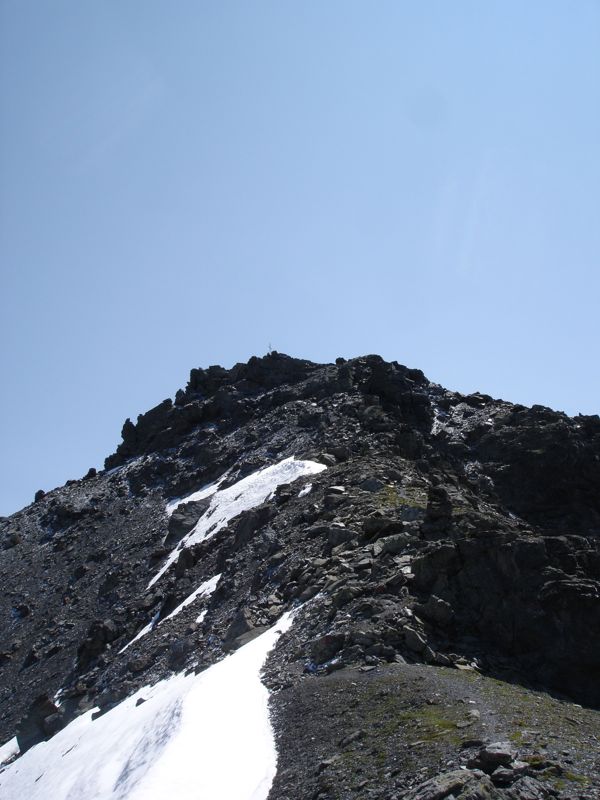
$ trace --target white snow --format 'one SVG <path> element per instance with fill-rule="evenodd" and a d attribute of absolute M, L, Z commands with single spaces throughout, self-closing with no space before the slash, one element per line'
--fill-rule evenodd
<path fill-rule="evenodd" d="M 203 583 L 186 598 L 169 614 L 158 623 L 159 611 L 155 614 L 150 622 L 136 634 L 137 635 L 119 651 L 119 655 L 130 647 L 130 646 L 152 630 L 159 625 L 177 615 L 181 610 L 189 605 L 199 597 L 209 597 L 215 590 L 222 574 L 217 574 Z M 207 612 L 203 612 L 202 620 Z"/>
<path fill-rule="evenodd" d="M 225 479 L 228 473 L 226 472 L 219 480 L 211 484 L 207 484 L 192 494 L 185 496 L 169 502 L 166 506 L 166 512 L 168 516 L 171 516 L 178 506 L 182 504 L 207 498 L 216 492 L 219 486 Z"/>
<path fill-rule="evenodd" d="M 189 605 L 199 597 L 206 597 L 211 595 L 215 590 L 222 574 L 217 574 L 217 575 L 206 581 L 202 584 L 176 607 L 175 609 L 162 620 L 160 624 L 175 616 L 180 613 L 181 610 Z"/>
<path fill-rule="evenodd" d="M 0 765 L 4 764 L 7 761 L 15 755 L 19 753 L 19 748 L 16 737 L 14 737 L 0 746 Z"/>
<path fill-rule="evenodd" d="M 298 494 L 299 498 L 307 495 L 311 492 L 312 488 L 312 483 L 308 483 L 302 488 Z"/>
<path fill-rule="evenodd" d="M 129 648 L 133 643 L 137 641 L 149 632 L 154 629 L 158 620 L 159 612 L 156 613 L 148 624 L 137 633 L 133 639 L 129 642 L 119 651 L 119 655 Z"/>
<path fill-rule="evenodd" d="M 242 479 L 233 485 L 223 490 L 217 488 L 227 476 L 222 476 L 218 481 L 185 498 L 181 498 L 167 505 L 167 513 L 172 513 L 179 504 L 195 499 L 200 499 L 210 496 L 211 502 L 209 507 L 199 520 L 196 525 L 181 541 L 168 557 L 166 562 L 148 584 L 148 589 L 159 579 L 176 560 L 181 550 L 213 536 L 227 525 L 236 516 L 263 503 L 281 484 L 290 483 L 305 475 L 316 474 L 327 468 L 325 465 L 312 461 L 298 460 L 291 457 L 278 463 L 262 469 Z"/>
<path fill-rule="evenodd" d="M 292 624 L 292 614 L 288 613 L 274 627 L 199 675 L 178 675 L 140 690 L 94 721 L 90 711 L 79 717 L 48 741 L 35 746 L 0 773 L 0 796 L 6 800 L 160 800 L 170 797 L 187 800 L 266 800 L 276 771 L 277 754 L 268 711 L 268 691 L 260 681 L 260 670 L 280 635 Z M 141 698 L 146 701 L 136 708 L 136 701 Z"/>

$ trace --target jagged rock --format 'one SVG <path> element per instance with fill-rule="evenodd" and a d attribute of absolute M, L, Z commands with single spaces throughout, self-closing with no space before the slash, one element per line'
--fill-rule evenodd
<path fill-rule="evenodd" d="M 108 619 L 103 621 L 97 620 L 93 622 L 88 631 L 88 635 L 79 648 L 77 654 L 78 665 L 80 669 L 85 669 L 96 657 L 100 655 L 108 644 L 116 639 L 120 634 L 120 630 L 118 625 L 114 620 Z"/>
<path fill-rule="evenodd" d="M 422 653 L 425 649 L 427 645 L 427 642 L 424 636 L 413 628 L 409 626 L 404 626 L 403 632 L 406 645 L 410 650 L 416 653 Z"/>
<path fill-rule="evenodd" d="M 346 637 L 344 633 L 330 633 L 309 642 L 309 647 L 312 659 L 317 664 L 323 664 L 331 659 L 343 648 Z"/>
<path fill-rule="evenodd" d="M 419 616 L 435 624 L 442 626 L 447 626 L 452 622 L 454 615 L 454 611 L 448 602 L 432 594 L 428 598 L 424 604 L 415 604 L 415 610 Z"/>
<path fill-rule="evenodd" d="M 440 577 L 455 574 L 461 567 L 458 552 L 456 546 L 452 544 L 442 544 L 434 549 L 414 559 L 412 563 L 412 567 L 415 578 L 415 584 L 417 588 L 425 591 L 432 590 L 436 582 L 439 581 Z"/>
<path fill-rule="evenodd" d="M 529 769 L 529 763 L 518 760 L 511 762 L 510 766 L 498 766 L 491 774 L 492 781 L 497 785 L 508 785 L 512 783 Z"/>
<path fill-rule="evenodd" d="M 369 537 L 383 536 L 387 534 L 396 533 L 398 529 L 403 527 L 401 522 L 395 519 L 384 516 L 380 514 L 374 514 L 363 521 L 363 532 Z"/>
<path fill-rule="evenodd" d="M 63 722 L 60 711 L 53 701 L 46 695 L 41 695 L 31 704 L 26 714 L 19 722 L 16 732 L 17 742 L 21 753 L 25 752 L 36 744 L 47 739 L 62 727 Z"/>
<path fill-rule="evenodd" d="M 428 491 L 427 504 L 424 521 L 421 525 L 421 531 L 424 538 L 429 539 L 441 538 L 439 536 L 449 536 L 452 525 L 452 505 L 447 490 L 442 486 L 430 486 Z"/>
<path fill-rule="evenodd" d="M 192 650 L 192 645 L 187 639 L 183 638 L 184 639 L 179 639 L 169 645 L 168 658 L 168 665 L 171 670 L 180 670 L 185 664 L 188 656 Z"/>
<path fill-rule="evenodd" d="M 241 638 L 253 632 L 256 627 L 251 614 L 250 610 L 246 608 L 241 608 L 235 615 L 224 636 L 224 647 L 234 649 L 241 644 Z"/>
<path fill-rule="evenodd" d="M 149 667 L 151 662 L 149 657 L 141 657 L 135 658 L 128 662 L 127 665 L 128 670 L 133 673 L 140 673 L 145 671 Z"/>
<path fill-rule="evenodd" d="M 318 458 L 319 462 L 328 466 L 333 466 L 338 462 L 335 456 L 329 453 L 321 453 Z M 313 413 L 311 416 L 304 415 L 303 419 L 304 423 L 308 426 L 314 423 L 314 421 L 320 421 L 320 414 Z"/>
<path fill-rule="evenodd" d="M 327 531 L 327 541 L 329 548 L 334 548 L 342 544 L 346 544 L 358 535 L 353 531 L 346 528 L 345 525 L 339 524 L 332 524 Z"/>
<path fill-rule="evenodd" d="M 239 520 L 235 526 L 235 544 L 236 548 L 243 547 L 253 537 L 255 533 L 266 525 L 273 516 L 273 511 L 271 505 L 265 504 L 244 513 L 240 516 Z"/>
<path fill-rule="evenodd" d="M 551 706 L 548 696 L 529 694 L 530 711 L 512 714 L 498 699 L 503 693 L 487 675 L 509 678 L 501 688 L 518 702 L 517 684 L 553 688 L 589 706 L 599 705 L 600 643 L 590 632 L 600 627 L 600 419 L 516 406 L 479 393 L 466 397 L 431 383 L 418 371 L 371 356 L 323 366 L 275 354 L 231 368 L 193 369 L 186 389 L 123 427 L 123 442 L 105 464 L 111 469 L 65 485 L 0 523 L 2 593 L 0 605 L 3 691 L 0 695 L 0 741 L 9 740 L 37 696 L 60 694 L 66 713 L 80 713 L 98 704 L 102 712 L 141 687 L 192 668 L 199 673 L 295 609 L 294 623 L 264 666 L 280 748 L 280 771 L 295 775 L 272 799 L 367 796 L 377 800 L 398 798 L 434 770 L 468 763 L 460 745 L 463 724 L 474 738 L 510 736 L 537 748 L 540 739 L 521 730 L 526 723 L 549 731 L 544 769 L 475 759 L 488 775 L 471 774 L 466 783 L 448 791 L 455 799 L 537 797 L 552 780 L 570 781 L 558 760 L 563 739 L 578 752 L 572 759 L 584 776 L 573 789 L 598 794 L 588 707 Z M 256 494 L 256 504 L 188 548 L 181 541 L 213 502 L 182 503 L 169 519 L 165 505 L 212 482 L 229 491 L 242 479 L 291 457 L 318 461 L 328 469 Z M 359 726 L 365 733 L 313 779 L 314 770 Z M 64 717 L 51 709 L 39 723 L 37 736 L 56 733 Z M 472 693 L 482 718 L 452 704 Z M 214 594 L 194 593 L 220 574 Z M 313 713 L 304 702 L 312 690 L 319 695 Z M 455 691 L 438 698 L 440 685 L 452 685 Z M 282 712 L 291 696 L 298 704 Z M 414 675 L 428 683 L 425 694 Z"/>
<path fill-rule="evenodd" d="M 178 541 L 192 529 L 208 508 L 210 504 L 210 498 L 206 498 L 201 500 L 184 503 L 180 505 L 174 510 L 169 519 L 168 528 L 168 534 L 165 540 L 165 545 L 171 545 Z"/>
<path fill-rule="evenodd" d="M 526 776 L 521 778 L 506 790 L 506 797 L 510 800 L 545 800 L 553 795 L 542 785 L 532 777 Z"/>
<path fill-rule="evenodd" d="M 364 480 L 359 484 L 359 488 L 365 491 L 370 492 L 377 492 L 382 490 L 386 486 L 383 482 L 376 478 L 372 477 Z"/>
<path fill-rule="evenodd" d="M 410 536 L 407 534 L 395 534 L 395 535 L 379 538 L 373 546 L 373 554 L 376 556 L 387 553 L 392 554 L 398 554 L 403 552 L 406 548 L 410 540 Z"/>
<path fill-rule="evenodd" d="M 403 795 L 403 800 L 443 800 L 451 795 L 457 798 L 464 798 L 463 791 L 466 787 L 472 788 L 484 779 L 482 773 L 469 770 L 454 770 L 439 775 L 420 784 Z M 477 795 L 471 793 L 470 797 L 475 800 Z M 487 795 L 493 799 L 495 795 Z"/>
<path fill-rule="evenodd" d="M 480 769 L 489 774 L 493 773 L 497 767 L 509 767 L 516 757 L 516 751 L 510 742 L 495 742 L 484 746 L 479 752 L 476 757 L 469 761 L 469 766 Z"/>

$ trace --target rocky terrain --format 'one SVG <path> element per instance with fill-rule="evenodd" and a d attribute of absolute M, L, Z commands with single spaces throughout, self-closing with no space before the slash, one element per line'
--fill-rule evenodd
<path fill-rule="evenodd" d="M 321 365 L 274 353 L 231 368 L 192 369 L 187 388 L 123 427 L 121 444 L 100 470 L 47 493 L 39 491 L 30 507 L 0 521 L 0 687 L 0 744 L 16 734 L 21 752 L 48 738 L 91 707 L 101 715 L 140 688 L 176 672 L 202 671 L 270 627 L 288 610 L 297 609 L 293 626 L 281 637 L 264 670 L 280 758 L 270 800 L 323 800 L 359 797 L 414 800 L 516 800 L 600 798 L 600 419 L 596 416 L 571 417 L 541 406 L 526 408 L 481 394 L 459 395 L 427 380 L 421 372 L 371 356 Z M 255 486 L 256 474 L 280 476 L 274 489 L 237 508 L 245 486 Z M 228 498 L 231 510 L 218 522 L 213 498 Z"/>

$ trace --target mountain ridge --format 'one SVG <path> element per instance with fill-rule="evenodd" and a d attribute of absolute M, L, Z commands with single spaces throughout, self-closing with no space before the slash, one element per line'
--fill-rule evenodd
<path fill-rule="evenodd" d="M 545 698 L 549 691 L 596 709 L 599 705 L 600 645 L 589 635 L 600 624 L 600 419 L 596 416 L 569 417 L 541 406 L 527 408 L 478 393 L 462 395 L 430 382 L 421 372 L 373 355 L 322 365 L 274 353 L 231 368 L 192 369 L 187 387 L 123 427 L 122 441 L 102 471 L 38 497 L 32 505 L 1 521 L 3 594 L 0 717 L 1 741 L 17 733 L 22 751 L 66 727 L 70 720 L 96 706 L 104 714 L 141 686 L 189 668 L 200 673 L 268 628 L 285 612 L 303 603 L 303 612 L 272 653 L 266 668 L 283 769 L 276 775 L 271 797 L 351 797 L 362 780 L 364 796 L 403 796 L 447 764 L 471 757 L 470 781 L 435 797 L 466 797 L 478 780 L 489 797 L 505 797 L 526 779 L 564 796 L 581 785 L 557 775 L 540 778 L 559 754 L 533 776 L 524 769 L 488 785 L 475 773 L 486 762 L 455 742 L 455 754 L 437 754 L 437 734 L 422 762 L 386 770 L 392 751 L 362 761 L 359 775 L 341 757 L 324 767 L 311 763 L 311 780 L 304 789 L 289 762 L 294 745 L 287 736 L 295 713 L 286 698 L 295 696 L 313 722 L 319 710 L 308 699 L 314 687 L 365 686 L 380 682 L 388 693 L 401 672 L 410 697 L 422 696 L 412 683 L 416 674 L 452 704 L 459 675 L 500 678 Z M 285 459 L 320 467 L 257 493 L 232 517 L 224 504 L 229 488 L 243 496 L 267 469 L 281 470 Z M 579 752 L 588 797 L 596 797 L 598 777 L 590 738 Z M 378 718 L 344 747 L 362 748 L 383 722 Z M 220 576 L 211 595 L 192 594 L 216 575 Z M 326 745 L 338 755 L 341 745 L 321 726 Z M 548 714 L 566 728 L 558 702 Z M 586 731 L 597 719 L 591 709 L 580 726 Z M 407 708 L 381 714 L 406 721 Z M 224 524 L 211 532 L 212 516 L 223 513 Z M 207 535 L 189 540 L 199 524 Z M 327 786 L 323 775 L 342 770 Z M 466 730 L 483 724 L 484 711 Z M 315 748 L 307 742 L 302 759 Z"/>

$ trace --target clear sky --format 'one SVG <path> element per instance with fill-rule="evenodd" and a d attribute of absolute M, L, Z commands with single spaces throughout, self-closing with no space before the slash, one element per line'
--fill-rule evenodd
<path fill-rule="evenodd" d="M 541 403 L 575 414 L 600 412 L 599 333 L 600 255 L 600 5 L 596 0 L 380 1 L 136 0 L 0 0 L 0 300 L 1 306 L 0 515 L 30 502 L 37 488 L 49 490 L 101 463 L 119 441 L 121 425 L 185 385 L 191 366 L 229 365 L 269 349 L 322 361 L 374 352 L 417 368 L 451 389 L 485 392 L 525 404 Z"/>

